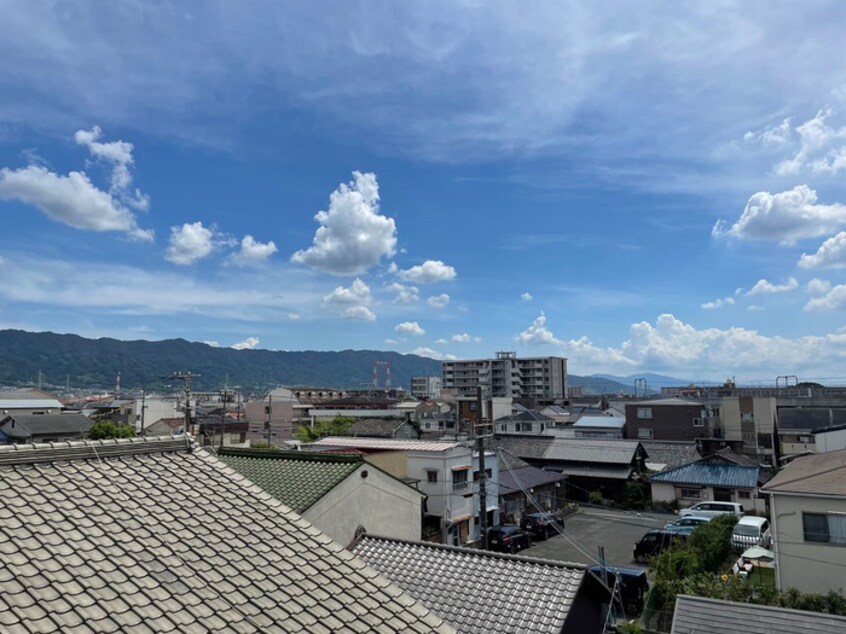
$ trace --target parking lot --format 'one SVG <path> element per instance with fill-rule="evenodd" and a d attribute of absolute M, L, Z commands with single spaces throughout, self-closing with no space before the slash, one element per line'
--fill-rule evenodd
<path fill-rule="evenodd" d="M 673 515 L 628 512 L 584 507 L 576 513 L 565 518 L 565 536 L 558 535 L 544 541 L 538 541 L 531 547 L 520 553 L 535 557 L 588 564 L 593 564 L 598 557 L 597 551 L 599 546 L 604 546 L 606 559 L 612 565 L 645 568 L 644 564 L 636 564 L 632 558 L 633 545 L 650 529 L 660 528 L 674 519 Z"/>

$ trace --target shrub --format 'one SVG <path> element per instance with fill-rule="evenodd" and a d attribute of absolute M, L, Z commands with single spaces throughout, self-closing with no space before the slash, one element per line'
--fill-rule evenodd
<path fill-rule="evenodd" d="M 595 491 L 590 491 L 588 498 L 589 503 L 597 505 L 601 505 L 605 502 L 602 494 L 599 490 Z"/>

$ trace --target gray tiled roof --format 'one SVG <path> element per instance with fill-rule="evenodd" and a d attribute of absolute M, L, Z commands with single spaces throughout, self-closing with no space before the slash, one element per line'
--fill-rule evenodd
<path fill-rule="evenodd" d="M 695 634 L 719 632 L 742 632 L 746 634 L 795 634 L 799 632 L 807 634 L 841 634 L 846 631 L 846 617 L 827 614 L 697 597 L 682 595 L 677 596 L 671 634 Z"/>
<path fill-rule="evenodd" d="M 0 555 L 0 632 L 21 632 L 226 632 L 453 631 L 444 621 L 331 540 L 292 511 L 209 454 L 188 443 L 190 439 L 169 437 L 0 447 Z"/>
<path fill-rule="evenodd" d="M 523 490 L 558 482 L 566 479 L 563 475 L 555 471 L 548 471 L 531 466 L 525 466 L 499 472 L 499 491 L 500 495 L 506 495 Z"/>
<path fill-rule="evenodd" d="M 548 448 L 543 456 L 544 460 L 628 465 L 633 461 L 639 446 L 639 442 L 632 440 L 590 439 L 572 438 L 555 438 Z"/>
<path fill-rule="evenodd" d="M 75 434 L 79 437 L 86 436 L 93 424 L 92 420 L 82 414 L 74 413 L 70 414 L 54 414 L 32 415 L 15 414 L 7 416 L 0 421 L 0 427 L 5 434 L 12 438 L 29 438 L 35 435 L 46 435 L 50 434 L 63 435 Z"/>
<path fill-rule="evenodd" d="M 840 497 L 846 496 L 846 449 L 799 457 L 783 467 L 761 490 L 765 492 L 829 495 Z"/>
<path fill-rule="evenodd" d="M 756 488 L 759 483 L 759 467 L 742 466 L 725 462 L 710 461 L 705 459 L 691 464 L 685 465 L 650 476 L 650 481 L 678 484 L 685 484 L 734 488 Z"/>
<path fill-rule="evenodd" d="M 351 550 L 462 632 L 530 632 L 536 634 L 561 632 L 577 594 L 589 573 L 581 565 L 555 562 L 421 542 L 411 542 L 364 535 Z"/>
<path fill-rule="evenodd" d="M 511 455 L 527 460 L 538 459 L 542 459 L 548 447 L 553 441 L 553 437 L 531 437 L 509 436 L 495 436 L 492 440 L 491 446 L 504 449 Z"/>
<path fill-rule="evenodd" d="M 666 468 L 673 468 L 696 460 L 701 457 L 695 441 L 672 441 L 650 440 L 640 440 L 641 443 L 648 455 L 651 463 L 666 465 Z"/>

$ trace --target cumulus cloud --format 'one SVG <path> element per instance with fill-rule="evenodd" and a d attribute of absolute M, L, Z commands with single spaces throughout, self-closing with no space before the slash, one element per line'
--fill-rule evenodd
<path fill-rule="evenodd" d="M 367 284 L 359 278 L 356 278 L 352 284 L 348 287 L 338 286 L 330 293 L 323 298 L 324 304 L 366 304 L 372 302 L 372 297 L 371 290 Z"/>
<path fill-rule="evenodd" d="M 436 339 L 434 343 L 438 345 L 445 345 L 448 343 L 447 339 L 443 338 Z"/>
<path fill-rule="evenodd" d="M 423 284 L 452 281 L 456 278 L 456 270 L 452 267 L 439 260 L 429 260 L 420 265 L 414 266 L 408 269 L 398 271 L 398 276 L 402 279 L 416 283 Z"/>
<path fill-rule="evenodd" d="M 169 245 L 166 252 L 165 259 L 176 265 L 188 266 L 208 256 L 215 248 L 214 231 L 203 226 L 202 221 L 191 223 L 186 223 L 179 227 L 171 227 Z"/>
<path fill-rule="evenodd" d="M 831 288 L 831 282 L 817 278 L 814 278 L 808 282 L 806 288 L 809 293 L 815 295 L 819 295 L 827 293 Z"/>
<path fill-rule="evenodd" d="M 352 306 L 345 309 L 340 315 L 345 319 L 367 321 L 373 321 L 376 319 L 376 315 L 371 310 L 364 306 Z"/>
<path fill-rule="evenodd" d="M 260 263 L 266 260 L 278 251 L 277 247 L 273 241 L 262 243 L 255 240 L 250 234 L 244 236 L 241 242 L 239 251 L 231 256 L 232 261 L 240 266 Z"/>
<path fill-rule="evenodd" d="M 794 156 L 779 163 L 774 170 L 780 175 L 795 175 L 803 171 L 819 174 L 834 174 L 846 167 L 846 126 L 837 128 L 830 126 L 828 120 L 836 114 L 833 108 L 827 106 L 819 111 L 816 116 L 796 128 L 800 141 L 798 151 Z"/>
<path fill-rule="evenodd" d="M 788 292 L 795 290 L 800 286 L 796 278 L 790 277 L 785 283 L 780 285 L 772 283 L 765 279 L 760 279 L 746 294 L 751 296 L 765 294 L 772 294 Z"/>
<path fill-rule="evenodd" d="M 810 312 L 820 312 L 838 310 L 846 308 L 846 285 L 837 285 L 829 289 L 824 295 L 810 300 L 805 305 L 804 310 Z"/>
<path fill-rule="evenodd" d="M 416 322 L 407 321 L 399 324 L 395 327 L 395 331 L 401 334 L 413 336 L 421 336 L 425 334 L 425 330 Z"/>
<path fill-rule="evenodd" d="M 437 360 L 454 360 L 456 359 L 455 355 L 445 354 L 428 347 L 419 347 L 409 352 L 412 354 Z"/>
<path fill-rule="evenodd" d="M 37 165 L 30 165 L 16 170 L 0 169 L 0 200 L 16 200 L 37 208 L 52 219 L 77 229 L 101 232 L 122 232 L 134 239 L 145 241 L 153 241 L 153 231 L 139 229 L 134 214 L 112 195 L 97 188 L 83 172 L 72 171 L 63 176 Z"/>
<path fill-rule="evenodd" d="M 740 218 L 730 228 L 722 218 L 715 225 L 712 231 L 712 237 L 719 238 L 726 236 L 741 239 L 748 239 L 776 241 L 789 246 L 801 240 L 829 235 L 846 224 L 846 205 L 836 203 L 829 205 L 817 204 L 817 192 L 806 185 L 799 185 L 789 191 L 773 194 L 766 192 L 759 192 L 750 197 Z"/>
<path fill-rule="evenodd" d="M 521 300 L 525 302 L 529 302 L 533 300 L 533 296 L 528 292 L 525 292 L 521 294 Z"/>
<path fill-rule="evenodd" d="M 260 341 L 258 337 L 249 337 L 245 340 L 234 344 L 230 348 L 237 350 L 250 350 L 254 349 L 258 346 Z"/>
<path fill-rule="evenodd" d="M 792 134 L 791 118 L 786 118 L 780 123 L 766 128 L 760 131 L 750 131 L 746 132 L 743 138 L 748 143 L 757 144 L 766 149 L 782 148 L 791 144 Z"/>
<path fill-rule="evenodd" d="M 458 343 L 481 342 L 481 337 L 476 336 L 472 336 L 467 333 L 463 333 L 461 334 L 457 334 L 452 336 L 451 340 Z"/>
<path fill-rule="evenodd" d="M 393 283 L 386 288 L 391 291 L 396 293 L 396 296 L 392 303 L 413 303 L 419 301 L 419 292 L 417 288 L 413 286 L 407 286 L 397 283 Z"/>
<path fill-rule="evenodd" d="M 314 218 L 321 226 L 317 229 L 311 247 L 295 252 L 291 258 L 292 262 L 305 265 L 322 272 L 338 275 L 358 275 L 377 265 L 383 256 L 391 257 L 396 253 L 397 234 L 394 220 L 381 214 L 379 204 L 379 188 L 375 174 L 356 172 L 352 173 L 354 180 L 348 184 L 342 184 L 330 196 L 329 209 L 316 214 Z"/>
<path fill-rule="evenodd" d="M 390 345 L 398 345 L 400 342 L 397 340 L 389 338 L 387 338 L 383 341 L 387 344 Z"/>
<path fill-rule="evenodd" d="M 534 321 L 531 326 L 517 336 L 517 342 L 522 345 L 559 345 L 563 343 L 561 340 L 557 339 L 551 331 L 546 326 L 547 319 L 544 313 L 541 313 Z"/>
<path fill-rule="evenodd" d="M 846 232 L 841 232 L 836 235 L 824 241 L 815 254 L 802 254 L 797 265 L 802 268 L 846 268 Z"/>
<path fill-rule="evenodd" d="M 87 147 L 91 155 L 95 158 L 109 163 L 112 167 L 110 193 L 129 206 L 141 210 L 146 210 L 149 206 L 149 198 L 138 189 L 130 190 L 133 178 L 131 170 L 134 162 L 133 153 L 134 147 L 132 143 L 123 141 L 103 142 L 99 140 L 103 134 L 99 126 L 95 126 L 90 130 L 79 130 L 73 135 L 76 143 Z"/>
<path fill-rule="evenodd" d="M 701 304 L 701 308 L 706 309 L 717 309 L 727 305 L 732 305 L 736 303 L 734 297 L 725 297 L 727 298 L 722 298 L 712 301 Z"/>
<path fill-rule="evenodd" d="M 450 302 L 450 297 L 447 293 L 443 293 L 435 296 L 430 296 L 427 300 L 428 305 L 434 308 L 445 308 Z"/>

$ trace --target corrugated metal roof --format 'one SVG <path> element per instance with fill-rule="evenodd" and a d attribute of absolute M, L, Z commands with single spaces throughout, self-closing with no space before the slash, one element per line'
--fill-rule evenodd
<path fill-rule="evenodd" d="M 455 448 L 465 446 L 459 442 L 387 439 L 354 437 L 326 437 L 310 444 L 319 448 L 335 447 L 348 447 L 369 450 L 421 451 L 426 452 L 445 452 Z"/>
<path fill-rule="evenodd" d="M 742 632 L 746 634 L 795 634 L 799 632 L 807 634 L 840 634 L 846 631 L 846 617 L 828 614 L 704 598 L 682 595 L 677 597 L 671 634 L 697 634 L 717 632 Z"/>
<path fill-rule="evenodd" d="M 634 459 L 639 443 L 633 440 L 615 440 L 571 438 L 560 438 L 556 437 L 549 446 L 543 456 L 544 460 L 615 464 L 629 465 Z"/>
<path fill-rule="evenodd" d="M 563 475 L 574 477 L 584 477 L 608 479 L 625 480 L 630 477 L 632 470 L 629 466 L 607 467 L 571 466 L 567 466 L 560 469 L 555 469 Z"/>
<path fill-rule="evenodd" d="M 735 488 L 757 488 L 759 480 L 759 467 L 744 466 L 722 462 L 695 462 L 650 476 L 651 481 L 682 484 L 691 484 L 705 486 L 713 486 Z"/>
<path fill-rule="evenodd" d="M 582 428 L 608 428 L 621 429 L 626 423 L 625 417 L 609 416 L 591 416 L 583 416 L 572 426 Z"/>

